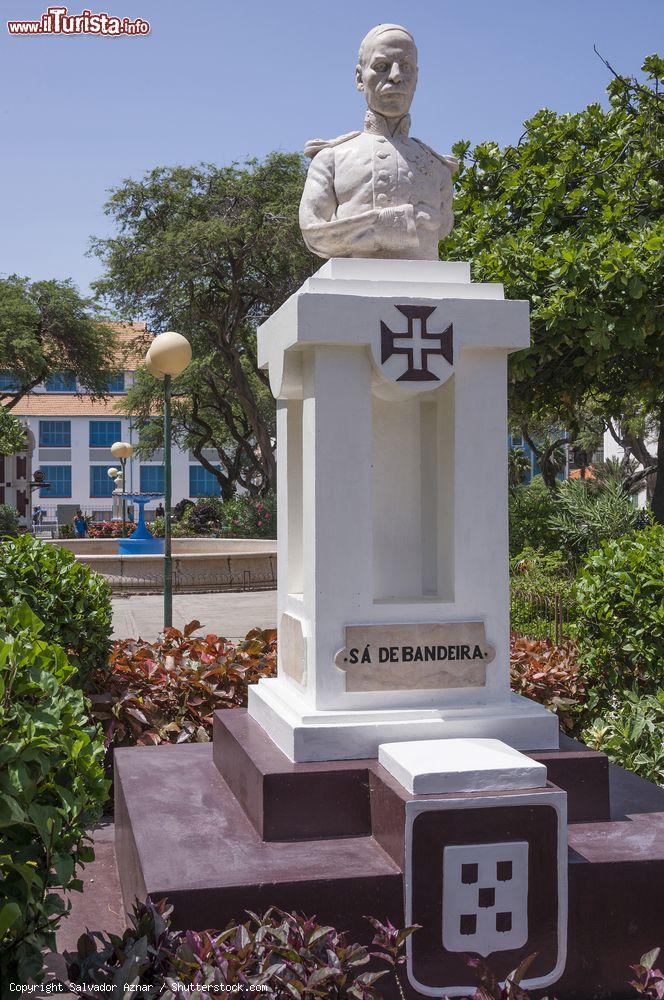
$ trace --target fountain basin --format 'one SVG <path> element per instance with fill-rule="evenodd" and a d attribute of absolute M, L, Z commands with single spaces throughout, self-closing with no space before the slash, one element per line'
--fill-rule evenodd
<path fill-rule="evenodd" d="M 276 540 L 269 539 L 189 537 L 173 539 L 173 577 L 174 593 L 184 593 L 272 589 L 276 587 L 277 565 Z M 163 555 L 137 555 L 123 556 L 117 552 L 117 539 L 77 539 L 47 540 L 48 544 L 58 545 L 71 551 L 78 561 L 105 576 L 115 593 L 159 593 L 163 591 Z"/>

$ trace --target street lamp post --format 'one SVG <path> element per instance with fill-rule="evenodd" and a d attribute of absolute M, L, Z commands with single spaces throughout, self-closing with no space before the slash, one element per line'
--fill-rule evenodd
<path fill-rule="evenodd" d="M 121 532 L 123 539 L 125 536 L 126 514 L 126 465 L 127 461 L 133 454 L 134 448 L 130 443 L 121 441 L 112 444 L 110 450 L 114 457 L 119 459 L 121 463 L 122 489 L 122 527 Z"/>
<path fill-rule="evenodd" d="M 172 626 L 172 552 L 171 537 L 172 471 L 171 452 L 172 440 L 171 417 L 171 396 L 172 378 L 181 374 L 191 361 L 192 352 L 189 342 L 180 334 L 173 332 L 166 332 L 157 336 L 153 341 L 146 355 L 146 362 L 149 372 L 155 377 L 164 381 L 164 628 Z"/>

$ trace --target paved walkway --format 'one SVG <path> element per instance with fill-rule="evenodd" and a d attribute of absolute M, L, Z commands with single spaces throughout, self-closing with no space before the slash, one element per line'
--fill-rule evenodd
<path fill-rule="evenodd" d="M 232 639 L 243 638 L 252 627 L 268 628 L 276 626 L 277 613 L 276 602 L 276 591 L 245 592 L 175 595 L 173 599 L 173 623 L 178 629 L 196 618 L 200 621 L 202 629 Z M 163 628 L 163 596 L 158 595 L 131 595 L 127 597 L 116 597 L 112 599 L 114 638 L 141 638 L 152 642 Z"/>

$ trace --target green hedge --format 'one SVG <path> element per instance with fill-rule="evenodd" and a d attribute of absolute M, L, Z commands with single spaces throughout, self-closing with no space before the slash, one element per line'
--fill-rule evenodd
<path fill-rule="evenodd" d="M 528 484 L 515 487 L 509 491 L 509 543 L 510 555 L 515 556 L 527 549 L 536 549 L 546 552 L 555 551 L 560 547 L 559 537 L 550 526 L 549 521 L 555 511 L 556 501 L 555 496 L 546 486 L 541 476 L 536 476 Z"/>
<path fill-rule="evenodd" d="M 104 746 L 99 728 L 89 722 L 83 694 L 69 684 L 76 671 L 60 646 L 44 638 L 48 631 L 24 601 L 0 611 L 0 976 L 3 997 L 10 996 L 10 984 L 41 978 L 43 947 L 54 948 L 54 933 L 67 906 L 53 888 L 82 889 L 76 877 L 78 866 L 94 857 L 91 847 L 85 845 L 85 831 L 100 818 L 109 786 L 103 775 Z"/>
<path fill-rule="evenodd" d="M 57 545 L 35 539 L 28 534 L 0 543 L 0 606 L 9 606 L 25 601 L 43 624 L 43 638 L 62 645 L 83 678 L 93 669 L 106 663 L 109 655 L 112 624 L 111 591 L 105 579 L 77 561 L 73 554 Z"/>
<path fill-rule="evenodd" d="M 18 512 L 15 507 L 5 504 L 0 504 L 0 537 L 14 537 L 18 535 L 19 531 L 19 519 Z"/>
<path fill-rule="evenodd" d="M 594 704 L 610 704 L 613 696 L 624 689 L 631 689 L 640 694 L 651 693 L 664 687 L 664 526 L 654 525 L 615 540 L 604 542 L 600 549 L 587 557 L 577 578 L 576 597 L 582 611 L 578 634 L 582 660 L 593 692 Z"/>
<path fill-rule="evenodd" d="M 664 784 L 664 688 L 651 695 L 639 696 L 633 692 L 627 692 L 608 710 L 583 731 L 582 739 L 590 748 L 604 752 L 611 761 L 657 784 Z"/>

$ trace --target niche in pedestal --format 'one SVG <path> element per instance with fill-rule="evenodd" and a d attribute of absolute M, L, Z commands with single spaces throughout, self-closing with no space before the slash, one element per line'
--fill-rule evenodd
<path fill-rule="evenodd" d="M 385 398 L 374 390 L 372 401 L 372 446 L 373 450 L 372 499 L 374 601 L 454 600 L 454 378 L 450 378 L 435 391 L 400 399 Z"/>

